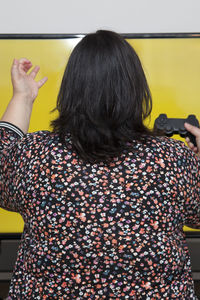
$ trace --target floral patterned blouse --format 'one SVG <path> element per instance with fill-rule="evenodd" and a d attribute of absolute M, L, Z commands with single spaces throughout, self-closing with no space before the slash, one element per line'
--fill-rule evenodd
<path fill-rule="evenodd" d="M 151 300 L 164 299 L 197 299 L 194 292 L 190 259 L 183 229 L 183 224 L 190 224 L 200 228 L 200 162 L 196 155 L 180 141 L 164 137 L 146 137 L 139 142 L 133 141 L 132 151 L 126 150 L 107 165 L 103 163 L 93 164 L 83 162 L 75 152 L 69 135 L 66 136 L 67 146 L 62 145 L 57 134 L 46 131 L 41 131 L 24 135 L 18 127 L 6 122 L 0 122 L 0 207 L 20 213 L 24 221 L 24 229 L 9 290 L 9 299 L 77 299 L 116 299 L 147 299 Z"/>

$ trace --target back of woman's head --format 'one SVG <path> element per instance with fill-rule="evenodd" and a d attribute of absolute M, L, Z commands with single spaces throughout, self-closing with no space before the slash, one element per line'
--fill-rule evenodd
<path fill-rule="evenodd" d="M 152 105 L 151 97 L 147 82 L 139 59 L 136 53 L 130 45 L 119 35 L 113 32 L 100 30 L 93 34 L 89 34 L 82 39 L 74 49 L 70 57 L 66 68 L 64 74 L 57 102 L 57 108 L 59 112 L 58 118 L 52 122 L 53 131 L 59 133 L 62 142 L 64 142 L 67 133 L 71 134 L 72 142 L 79 156 L 86 161 L 95 162 L 102 161 L 106 161 L 115 156 L 117 156 L 127 147 L 127 143 L 139 138 L 151 132 L 144 126 L 143 121 L 150 114 Z"/>

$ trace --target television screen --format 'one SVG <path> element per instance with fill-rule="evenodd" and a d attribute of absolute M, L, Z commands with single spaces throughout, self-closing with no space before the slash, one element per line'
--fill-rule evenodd
<path fill-rule="evenodd" d="M 153 103 L 153 108 L 151 118 L 146 124 L 150 127 L 153 127 L 155 119 L 162 113 L 166 113 L 169 118 L 187 118 L 188 115 L 193 114 L 200 120 L 200 102 L 198 98 L 200 95 L 200 35 L 196 34 L 166 35 L 162 34 L 158 35 L 126 35 L 125 37 L 138 54 L 142 62 L 149 85 L 152 93 Z M 50 113 L 56 107 L 56 101 L 63 73 L 69 56 L 74 47 L 80 40 L 82 36 L 72 35 L 0 35 L 0 47 L 1 51 L 0 60 L 0 89 L 1 93 L 0 110 L 0 116 L 4 112 L 8 103 L 12 96 L 12 88 L 10 74 L 10 69 L 14 58 L 26 57 L 32 61 L 33 65 L 40 65 L 41 69 L 38 75 L 38 80 L 47 75 L 48 80 L 45 86 L 41 89 L 34 105 L 29 131 L 32 132 L 40 130 L 50 130 L 50 122 L 55 116 L 56 112 Z M 24 224 L 22 217 L 17 213 L 7 211 L 0 208 L 0 233 L 22 233 Z M 195 231 L 185 226 L 184 231 Z M 185 140 L 177 135 L 172 137 L 178 139 Z"/>

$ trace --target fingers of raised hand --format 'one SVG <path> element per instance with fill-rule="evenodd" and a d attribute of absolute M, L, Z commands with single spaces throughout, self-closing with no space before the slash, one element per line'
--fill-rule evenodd
<path fill-rule="evenodd" d="M 14 58 L 11 70 L 11 73 L 13 76 L 17 74 L 18 72 L 19 62 L 16 58 L 15 60 Z"/>
<path fill-rule="evenodd" d="M 18 65 L 19 61 L 16 59 L 13 60 L 12 69 L 14 67 L 15 69 Z"/>
<path fill-rule="evenodd" d="M 18 65 L 19 71 L 24 74 L 25 72 L 26 74 L 31 67 L 32 67 L 32 63 L 27 59 L 25 58 L 21 58 L 20 60 L 19 58 Z"/>
<path fill-rule="evenodd" d="M 36 76 L 40 69 L 40 67 L 39 66 L 35 66 L 31 72 L 30 72 L 29 76 L 33 79 L 35 79 Z"/>
<path fill-rule="evenodd" d="M 48 79 L 49 78 L 45 77 L 43 78 L 37 82 L 38 86 L 38 88 L 42 87 L 46 82 Z"/>

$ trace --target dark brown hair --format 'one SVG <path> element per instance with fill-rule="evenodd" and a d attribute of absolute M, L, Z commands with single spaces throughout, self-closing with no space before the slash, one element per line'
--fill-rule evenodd
<path fill-rule="evenodd" d="M 77 45 L 74 49 L 69 59 L 62 81 L 57 101 L 57 107 L 59 114 L 58 118 L 51 123 L 54 132 L 58 132 L 61 140 L 64 144 L 67 132 L 71 134 L 73 145 L 81 158 L 90 162 L 106 161 L 113 157 L 117 156 L 127 147 L 127 143 L 140 138 L 145 135 L 151 135 L 150 130 L 146 128 L 143 123 L 144 119 L 150 115 L 152 107 L 152 101 L 150 92 L 141 63 L 136 53 L 126 40 L 118 34 L 110 31 L 101 30 L 94 33 L 86 35 Z"/>

